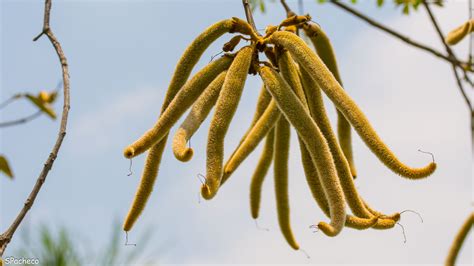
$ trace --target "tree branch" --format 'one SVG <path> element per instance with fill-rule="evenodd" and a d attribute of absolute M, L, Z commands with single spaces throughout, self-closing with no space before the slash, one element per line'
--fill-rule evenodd
<path fill-rule="evenodd" d="M 18 125 L 21 124 L 26 123 L 35 119 L 41 115 L 43 111 L 39 111 L 23 118 L 5 122 L 0 122 L 0 128 L 1 128 Z"/>
<path fill-rule="evenodd" d="M 474 145 L 474 112 L 470 100 L 465 91 L 458 72 L 457 71 L 456 66 L 453 62 L 452 67 L 458 88 L 462 95 L 470 111 L 471 119 L 471 137 L 472 145 Z M 445 38 L 443 34 L 435 17 L 426 1 L 423 1 L 423 6 L 424 6 L 437 33 L 447 52 L 451 58 L 457 60 L 455 55 L 451 48 L 445 43 Z"/>
<path fill-rule="evenodd" d="M 243 4 L 247 21 L 252 27 L 254 31 L 258 34 L 259 34 L 254 21 L 250 5 L 248 1 L 249 0 L 242 0 L 242 4 Z"/>
<path fill-rule="evenodd" d="M 62 71 L 64 99 L 63 108 L 60 126 L 56 142 L 40 173 L 34 186 L 18 215 L 10 226 L 4 233 L 0 235 L 0 256 L 2 256 L 7 246 L 17 229 L 32 206 L 45 181 L 48 174 L 51 169 L 56 158 L 65 136 L 69 110 L 70 108 L 70 94 L 69 71 L 66 57 L 59 42 L 53 33 L 50 27 L 50 13 L 52 4 L 52 0 L 45 0 L 44 19 L 42 32 L 33 40 L 35 41 L 39 39 L 42 35 L 46 35 L 57 53 L 60 63 Z"/>
<path fill-rule="evenodd" d="M 389 34 L 410 45 L 430 53 L 435 56 L 453 64 L 458 67 L 462 68 L 468 64 L 458 61 L 457 59 L 447 56 L 432 48 L 418 42 L 412 40 L 408 37 L 401 34 L 379 23 L 363 14 L 340 2 L 336 0 L 330 0 L 329 2 L 340 8 L 361 19 L 373 26 Z"/>

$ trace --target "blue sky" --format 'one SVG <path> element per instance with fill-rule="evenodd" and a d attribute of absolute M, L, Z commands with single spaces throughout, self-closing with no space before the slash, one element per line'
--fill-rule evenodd
<path fill-rule="evenodd" d="M 409 241 L 405 244 L 399 227 L 386 231 L 367 230 L 362 232 L 346 229 L 336 238 L 329 238 L 320 233 L 313 234 L 307 227 L 326 218 L 314 203 L 306 184 L 300 162 L 296 134 L 293 130 L 290 164 L 290 195 L 293 230 L 303 249 L 312 257 L 308 260 L 301 252 L 294 252 L 285 242 L 278 229 L 271 171 L 265 181 L 259 225 L 271 229 L 267 232 L 257 230 L 249 212 L 248 185 L 261 147 L 243 164 L 214 200 L 198 202 L 199 181 L 195 175 L 205 172 L 205 147 L 209 120 L 192 139 L 195 156 L 191 162 L 184 164 L 174 159 L 170 146 L 166 149 L 155 188 L 146 209 L 130 235 L 132 241 L 151 228 L 153 236 L 146 259 L 165 263 L 262 263 L 421 264 L 442 264 L 455 232 L 470 211 L 473 191 L 468 112 L 454 82 L 449 65 L 424 52 L 411 48 L 328 4 L 321 5 L 305 0 L 305 9 L 325 30 L 333 41 L 345 88 L 364 111 L 379 134 L 403 161 L 414 166 L 425 165 L 432 158 L 416 150 L 420 148 L 434 153 L 439 167 L 433 176 L 419 182 L 402 179 L 383 166 L 354 133 L 354 147 L 359 176 L 356 183 L 362 196 L 376 208 L 389 213 L 406 209 L 416 210 L 423 215 L 424 224 L 414 215 L 407 213 L 401 218 Z M 33 227 L 41 223 L 69 228 L 93 247 L 99 247 L 108 241 L 113 221 L 124 217 L 133 198 L 143 164 L 144 155 L 133 159 L 133 176 L 127 176 L 129 162 L 121 156 L 123 148 L 137 138 L 156 121 L 175 64 L 188 43 L 205 28 L 216 21 L 234 16 L 245 18 L 240 0 L 181 1 L 54 1 L 51 24 L 68 57 L 71 75 L 71 111 L 66 139 L 47 181 L 27 219 L 27 226 Z M 3 1 L 1 5 L 1 99 L 20 92 L 54 88 L 61 76 L 55 53 L 48 40 L 30 41 L 42 29 L 43 1 Z M 8 156 L 16 175 L 15 181 L 0 178 L 0 228 L 4 229 L 14 218 L 30 191 L 55 140 L 59 123 L 42 116 L 31 123 L 1 130 L 1 152 Z M 390 4 L 379 10 L 372 1 L 359 1 L 358 9 L 409 36 L 443 50 L 423 9 L 408 18 Z M 230 154 L 250 122 L 260 86 L 258 77 L 249 77 L 237 114 L 226 138 L 226 155 Z M 445 32 L 463 22 L 467 13 L 467 1 L 450 1 L 444 9 L 434 8 Z M 255 13 L 257 28 L 279 23 L 285 16 L 278 3 L 267 3 L 267 14 Z M 1 112 L 1 122 L 22 116 L 34 111 L 28 103 L 18 102 Z M 230 37 L 226 36 L 207 49 L 196 69 L 203 67 Z M 472 263 L 472 240 L 463 249 L 459 262 Z M 466 55 L 467 41 L 455 48 L 458 55 Z M 19 247 L 17 236 L 12 242 L 6 255 Z M 335 113 L 328 100 L 327 107 L 334 122 Z M 61 105 L 59 100 L 55 107 L 59 112 Z"/>

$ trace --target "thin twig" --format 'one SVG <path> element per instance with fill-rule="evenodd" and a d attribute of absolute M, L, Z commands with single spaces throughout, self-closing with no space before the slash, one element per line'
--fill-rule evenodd
<path fill-rule="evenodd" d="M 428 52 L 439 58 L 443 59 L 448 62 L 452 63 L 461 68 L 467 64 L 457 60 L 451 57 L 447 56 L 436 50 L 432 48 L 418 42 L 412 40 L 408 37 L 401 34 L 379 23 L 356 10 L 336 0 L 330 0 L 329 2 L 340 8 L 361 19 L 373 26 L 393 36 L 410 45 L 418 48 Z"/>
<path fill-rule="evenodd" d="M 0 103 L 0 109 L 3 109 L 4 108 L 16 100 L 17 100 L 23 96 L 22 94 L 16 94 L 12 96 L 6 100 L 4 102 Z"/>
<path fill-rule="evenodd" d="M 293 13 L 293 12 L 286 2 L 285 0 L 280 0 L 281 3 L 287 14 L 288 15 Z"/>
<path fill-rule="evenodd" d="M 42 111 L 38 111 L 34 113 L 23 118 L 5 122 L 0 122 L 0 128 L 2 128 L 19 125 L 19 124 L 23 124 L 33 120 L 40 116 L 42 113 Z"/>
<path fill-rule="evenodd" d="M 4 233 L 0 235 L 0 256 L 3 255 L 8 244 L 19 226 L 32 206 L 45 181 L 48 174 L 52 167 L 54 162 L 57 157 L 59 150 L 66 134 L 66 129 L 70 104 L 70 94 L 69 71 L 66 57 L 58 40 L 57 40 L 50 27 L 50 13 L 52 4 L 52 0 L 45 0 L 44 19 L 42 32 L 39 36 L 35 38 L 35 41 L 39 39 L 42 35 L 46 35 L 53 46 L 58 56 L 61 66 L 62 72 L 64 99 L 63 108 L 60 126 L 56 142 L 48 158 L 45 163 L 33 188 L 25 202 L 23 207 L 11 225 Z"/>
<path fill-rule="evenodd" d="M 259 34 L 254 21 L 250 5 L 248 1 L 249 0 L 242 0 L 242 4 L 243 4 L 247 21 L 252 27 L 257 34 Z"/>

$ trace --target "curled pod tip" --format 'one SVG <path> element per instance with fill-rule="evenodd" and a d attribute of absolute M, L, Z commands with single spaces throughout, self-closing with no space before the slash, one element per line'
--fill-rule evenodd
<path fill-rule="evenodd" d="M 334 236 L 341 232 L 344 226 L 346 218 L 346 211 L 345 207 L 346 203 L 344 195 L 338 179 L 335 167 L 327 142 L 319 129 L 308 113 L 299 99 L 279 73 L 267 66 L 262 66 L 259 73 L 267 88 L 277 103 L 279 108 L 287 120 L 291 123 L 305 143 L 309 151 L 311 158 L 317 169 L 319 176 L 324 179 L 322 183 L 325 194 L 329 204 L 331 223 L 320 223 L 322 231 L 330 236 Z"/>

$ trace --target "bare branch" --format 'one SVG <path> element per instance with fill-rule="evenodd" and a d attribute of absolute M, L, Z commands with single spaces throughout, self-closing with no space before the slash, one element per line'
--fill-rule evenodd
<path fill-rule="evenodd" d="M 34 40 L 38 40 L 42 35 L 46 35 L 55 49 L 59 59 L 62 71 L 64 99 L 62 115 L 58 136 L 55 144 L 41 171 L 37 180 L 33 188 L 25 202 L 23 207 L 11 225 L 0 237 L 0 256 L 2 256 L 8 244 L 11 240 L 14 234 L 26 215 L 33 205 L 35 200 L 45 181 L 48 174 L 51 169 L 56 158 L 65 136 L 69 110 L 70 108 L 70 94 L 69 71 L 66 57 L 58 40 L 57 40 L 50 27 L 50 13 L 52 4 L 52 0 L 45 0 L 44 19 L 42 33 Z"/>
<path fill-rule="evenodd" d="M 242 4 L 243 4 L 247 21 L 252 27 L 254 31 L 258 34 L 259 34 L 254 21 L 250 5 L 248 1 L 249 0 L 242 0 Z"/>
<path fill-rule="evenodd" d="M 363 14 L 348 6 L 336 0 L 330 0 L 329 2 L 340 8 L 361 19 L 373 26 L 393 36 L 410 45 L 430 53 L 437 57 L 442 59 L 453 64 L 458 67 L 462 68 L 467 65 L 467 63 L 458 61 L 454 58 L 447 56 L 436 50 L 432 48 L 418 42 L 412 40 L 408 37 L 401 34 L 379 23 Z"/>
<path fill-rule="evenodd" d="M 5 122 L 0 122 L 0 128 L 2 128 L 19 125 L 19 124 L 23 124 L 33 120 L 39 117 L 42 113 L 42 111 L 39 111 L 23 118 Z"/>
<path fill-rule="evenodd" d="M 462 95 L 466 103 L 466 104 L 470 111 L 471 119 L 471 137 L 472 145 L 474 145 L 474 112 L 469 98 L 466 93 L 462 83 L 458 71 L 457 73 L 456 65 L 452 62 L 452 67 L 458 88 Z M 423 0 L 423 4 L 438 35 L 446 50 L 450 57 L 457 61 L 456 57 L 454 53 L 450 47 L 445 43 L 445 39 L 444 35 L 441 30 L 437 21 L 428 4 Z M 464 73 L 466 78 L 468 74 Z"/>

